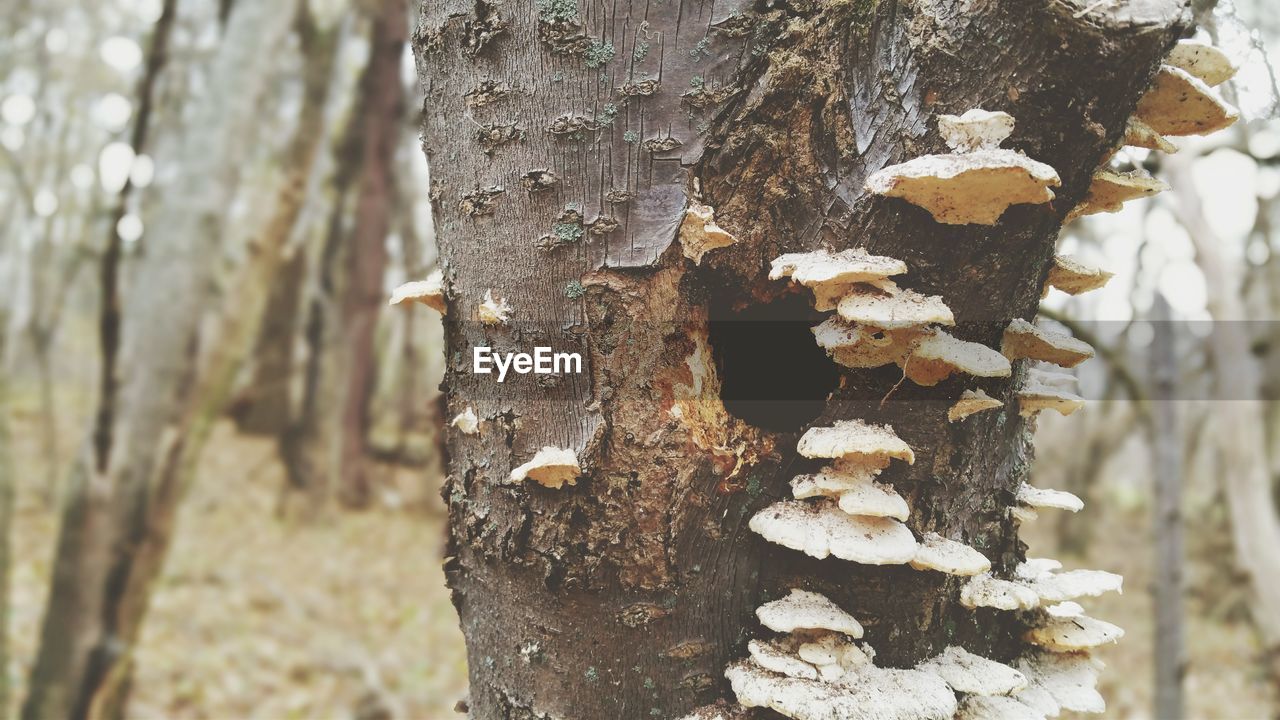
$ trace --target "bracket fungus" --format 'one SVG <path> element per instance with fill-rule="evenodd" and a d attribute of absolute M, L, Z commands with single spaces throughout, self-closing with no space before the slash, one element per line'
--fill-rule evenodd
<path fill-rule="evenodd" d="M 1125 145 L 1156 150 L 1169 154 L 1176 153 L 1179 148 L 1140 119 L 1136 117 L 1130 117 L 1127 122 L 1123 139 L 1123 144 Z"/>
<path fill-rule="evenodd" d="M 954 691 L 974 695 L 1005 695 L 1025 688 L 1029 682 L 1023 673 L 1007 665 L 972 653 L 959 646 L 949 646 L 940 654 L 918 665 L 917 669 L 938 674 Z"/>
<path fill-rule="evenodd" d="M 911 532 L 900 522 L 890 518 L 848 515 L 829 501 L 810 503 L 799 501 L 780 501 L 761 510 L 749 520 L 749 528 L 771 542 L 799 551 L 820 560 L 830 556 L 858 563 L 872 565 L 905 564 L 916 555 L 916 542 Z"/>
<path fill-rule="evenodd" d="M 824 595 L 799 589 L 792 589 L 786 597 L 763 604 L 757 608 L 756 614 L 762 625 L 775 632 L 790 633 L 799 630 L 823 630 L 842 633 L 853 638 L 862 638 L 864 630 L 856 619 Z"/>
<path fill-rule="evenodd" d="M 867 283 L 875 286 L 888 287 L 887 278 L 907 272 L 906 264 L 894 258 L 871 255 L 861 248 L 855 248 L 833 253 L 823 249 L 811 252 L 784 254 L 772 261 L 769 276 L 771 280 L 788 277 L 793 281 L 813 290 L 815 297 L 815 308 L 820 311 L 835 310 L 836 303 L 859 283 Z"/>
<path fill-rule="evenodd" d="M 1052 287 L 1070 295 L 1077 295 L 1100 288 L 1106 285 L 1114 274 L 1088 265 L 1071 256 L 1057 255 L 1053 260 L 1043 294 L 1047 294 L 1048 288 Z"/>
<path fill-rule="evenodd" d="M 1230 126 L 1238 120 L 1239 112 L 1227 103 L 1201 79 L 1183 69 L 1170 65 L 1162 65 L 1151 86 L 1137 104 L 1135 115 L 1158 134 L 1176 136 L 1209 134 Z"/>
<path fill-rule="evenodd" d="M 478 315 L 481 322 L 487 325 L 506 324 L 510 316 L 511 308 L 505 298 L 495 298 L 491 289 L 486 291 L 482 302 L 478 307 Z"/>
<path fill-rule="evenodd" d="M 907 355 L 899 361 L 905 375 L 918 385 L 931 386 L 958 372 L 978 377 L 1007 377 L 1011 375 L 1011 365 L 1008 359 L 1000 353 L 979 343 L 960 340 L 938 329 L 916 341 Z"/>
<path fill-rule="evenodd" d="M 477 415 L 472 407 L 468 406 L 460 413 L 453 418 L 450 425 L 457 428 L 464 434 L 469 435 L 475 434 L 478 430 L 479 423 Z"/>
<path fill-rule="evenodd" d="M 1099 662 L 1084 653 L 1068 653 L 1035 652 L 1022 656 L 1016 665 L 1026 676 L 1030 684 L 1027 690 L 1015 696 L 1029 704 L 1035 702 L 1039 708 L 1047 705 L 1042 698 L 1042 693 L 1047 694 L 1057 708 L 1073 712 L 1102 713 L 1106 708 L 1105 701 L 1096 688 L 1099 672 Z"/>
<path fill-rule="evenodd" d="M 1048 617 L 1043 625 L 1029 629 L 1024 636 L 1027 642 L 1053 652 L 1071 652 L 1090 649 L 1103 645 L 1117 642 L 1124 634 L 1123 629 L 1110 623 L 1082 615 L 1068 618 Z"/>
<path fill-rule="evenodd" d="M 970 415 L 987 410 L 998 408 L 1004 406 L 1002 401 L 992 398 L 981 389 L 975 390 L 965 390 L 957 401 L 948 411 L 948 421 L 953 423 Z"/>
<path fill-rule="evenodd" d="M 924 535 L 918 545 L 916 555 L 909 563 L 911 567 L 920 570 L 933 570 L 953 575 L 964 576 L 973 576 L 988 572 L 992 564 L 982 553 L 963 543 L 945 538 L 935 533 L 930 532 Z"/>
<path fill-rule="evenodd" d="M 1001 349 L 1001 353 L 1010 360 L 1029 359 L 1042 361 L 1068 368 L 1073 367 L 1094 356 L 1094 350 L 1089 344 L 1069 335 L 1041 328 L 1021 318 L 1014 318 L 1004 331 Z"/>
<path fill-rule="evenodd" d="M 790 677 L 817 680 L 819 671 L 811 664 L 801 659 L 789 645 L 796 644 L 785 641 L 752 639 L 747 645 L 752 661 L 764 669 Z"/>
<path fill-rule="evenodd" d="M 859 420 L 836 421 L 833 426 L 812 428 L 805 432 L 798 444 L 798 451 L 803 457 L 814 458 L 864 460 L 884 466 L 893 458 L 904 460 L 910 464 L 914 463 L 914 454 L 909 446 L 899 438 L 889 426 L 869 424 Z"/>
<path fill-rule="evenodd" d="M 1084 399 L 1070 391 L 1047 383 L 1029 374 L 1027 383 L 1016 393 L 1020 415 L 1027 417 L 1047 409 L 1052 409 L 1064 416 L 1069 415 L 1084 406 Z"/>
<path fill-rule="evenodd" d="M 1070 492 L 1050 489 L 1037 488 L 1023 481 L 1017 492 L 1017 501 L 1023 505 L 1037 509 L 1051 508 L 1077 512 L 1083 508 L 1084 504 L 1080 498 Z"/>
<path fill-rule="evenodd" d="M 870 368 L 883 366 L 897 362 L 909 352 L 914 341 L 919 338 L 923 331 L 916 328 L 900 330 L 883 330 L 845 322 L 837 316 L 832 316 L 812 329 L 816 341 L 838 364 L 852 368 Z"/>
<path fill-rule="evenodd" d="M 1065 618 L 1078 617 L 1084 614 L 1084 610 L 1082 606 L 1075 602 L 1071 601 L 1063 601 L 1044 608 L 1047 613 L 1053 617 Z"/>
<path fill-rule="evenodd" d="M 1011 611 L 1032 609 L 1038 606 L 1040 601 L 1039 596 L 1032 590 L 1019 583 L 994 577 L 989 574 L 981 574 L 972 578 L 962 587 L 960 601 L 963 606 L 970 609 L 985 607 Z"/>
<path fill-rule="evenodd" d="M 698 265 L 705 254 L 711 250 L 732 245 L 737 241 L 732 235 L 716 224 L 714 220 L 714 209 L 709 206 L 696 203 L 691 203 L 686 212 L 678 233 L 684 256 Z"/>
<path fill-rule="evenodd" d="M 1164 60 L 1167 64 L 1178 68 L 1192 75 L 1211 87 L 1219 85 L 1233 77 L 1238 69 L 1224 52 L 1218 48 L 1195 40 L 1185 39 L 1179 41 Z"/>
<path fill-rule="evenodd" d="M 796 476 L 791 482 L 794 497 L 798 499 L 817 497 L 826 497 L 835 499 L 839 508 L 848 514 L 894 518 L 905 522 L 909 516 L 909 509 L 905 500 L 889 485 L 875 482 L 872 478 L 879 471 L 863 466 L 844 467 L 836 466 L 822 469 L 818 473 Z"/>
<path fill-rule="evenodd" d="M 1141 169 L 1125 172 L 1119 172 L 1107 169 L 1102 169 L 1095 172 L 1085 198 L 1068 214 L 1068 220 L 1082 216 L 1106 212 L 1113 213 L 1120 211 L 1124 203 L 1133 200 L 1150 197 L 1171 188 L 1168 184 Z"/>
<path fill-rule="evenodd" d="M 952 312 L 939 296 L 927 296 L 908 289 L 893 287 L 887 291 L 869 288 L 863 292 L 855 289 L 838 301 L 837 310 L 840 317 L 846 321 L 885 330 L 897 330 L 934 324 L 953 326 L 955 322 Z"/>
<path fill-rule="evenodd" d="M 559 489 L 565 484 L 573 485 L 582 472 L 574 450 L 545 446 L 538 451 L 531 460 L 513 469 L 509 477 L 510 482 L 519 483 L 526 479 L 531 479 L 548 488 Z"/>
<path fill-rule="evenodd" d="M 1006 114 L 972 110 L 959 117 L 942 115 L 939 119 L 939 131 L 956 154 L 926 155 L 876 171 L 866 181 L 867 190 L 877 194 L 904 199 L 927 210 L 938 223 L 994 225 L 1010 205 L 1047 203 L 1055 197 L 1051 188 L 1061 184 L 1058 174 L 1051 166 L 1031 159 L 1019 152 L 997 147 L 1012 131 L 1013 119 Z"/>
<path fill-rule="evenodd" d="M 407 282 L 400 285 L 394 290 L 389 300 L 389 305 L 398 305 L 409 302 L 417 302 L 428 306 L 443 314 L 448 313 L 444 293 L 443 270 L 437 269 L 428 275 L 425 280 Z"/>
<path fill-rule="evenodd" d="M 1025 579 L 1025 585 L 1037 593 L 1043 603 L 1061 603 L 1084 597 L 1096 597 L 1108 592 L 1123 593 L 1123 577 L 1117 574 L 1099 570 L 1080 569 L 1057 573 L 1049 572 Z M 1057 613 L 1050 614 L 1059 617 L 1073 617 L 1077 615 L 1065 615 Z"/>
<path fill-rule="evenodd" d="M 749 662 L 738 661 L 726 669 L 725 674 L 739 703 L 746 708 L 765 707 L 794 720 L 886 720 L 890 718 L 924 720 L 951 720 L 957 706 L 954 694 L 939 676 L 927 672 L 865 666 L 832 682 L 798 679 L 771 672 Z"/>

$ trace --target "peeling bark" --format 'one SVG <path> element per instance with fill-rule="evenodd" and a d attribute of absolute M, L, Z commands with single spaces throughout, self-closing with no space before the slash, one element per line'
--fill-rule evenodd
<path fill-rule="evenodd" d="M 468 643 L 473 718 L 675 717 L 727 695 L 724 667 L 745 654 L 755 606 L 798 586 L 824 593 L 861 620 L 881 665 L 905 668 L 953 643 L 1002 661 L 1017 653 L 1023 628 L 1012 615 L 960 607 L 957 581 L 940 574 L 812 559 L 762 542 L 745 525 L 756 509 L 787 495 L 791 476 L 817 468 L 793 451 L 800 430 L 764 430 L 732 415 L 721 400 L 721 382 L 759 359 L 715 348 L 713 320 L 776 306 L 790 290 L 767 279 L 769 261 L 784 252 L 859 247 L 906 261 L 905 287 L 942 296 L 959 320 L 956 336 L 995 347 L 1010 319 L 1033 317 L 1062 220 L 1123 132 L 1128 115 L 1184 21 L 1180 2 L 1152 0 L 1113 8 L 1059 0 L 972 2 L 942 0 L 769 4 L 673 2 L 665 6 L 453 1 L 425 4 L 415 47 L 426 94 L 424 137 L 433 177 L 432 196 L 448 292 L 446 389 L 450 416 L 474 406 L 481 432 L 448 431 L 450 548 L 445 568 Z M 840 383 L 813 423 L 855 418 L 889 424 L 916 451 L 916 464 L 891 467 L 882 475 L 912 506 L 910 529 L 964 538 L 1007 574 L 1024 554 L 1008 509 L 1027 474 L 1032 423 L 1019 417 L 1012 391 L 1022 376 L 917 387 L 891 368 L 840 372 Z M 976 107 L 1008 111 L 1018 122 L 1008 146 L 1055 167 L 1063 183 L 1055 203 L 1012 207 L 994 226 L 939 226 L 920 208 L 865 193 L 862 182 L 876 169 L 945 147 L 932 118 Z M 536 344 L 584 353 L 588 372 L 551 379 L 522 376 L 502 385 L 470 372 L 470 349 L 525 350 Z M 586 471 L 574 487 L 511 486 L 506 475 L 545 445 L 573 449 Z M 710 204 L 717 224 L 737 239 L 690 264 L 674 237 L 689 203 Z M 946 410 L 974 386 L 1006 405 L 951 425 Z M 489 290 L 513 307 L 509 325 L 485 326 L 474 319 Z M 489 102 L 469 104 L 466 93 L 489 81 L 512 89 Z M 495 147 L 475 127 L 517 126 L 521 134 Z M 772 348 L 801 375 L 833 369 L 790 358 L 786 346 Z M 763 353 L 780 324 L 756 325 Z M 819 316 L 795 311 L 786 322 L 812 326 Z M 557 180 L 547 186 L 520 182 L 546 171 Z"/>

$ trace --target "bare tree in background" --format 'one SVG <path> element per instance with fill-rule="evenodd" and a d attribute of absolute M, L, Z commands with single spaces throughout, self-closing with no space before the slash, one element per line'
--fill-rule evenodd
<path fill-rule="evenodd" d="M 1178 370 L 1176 339 L 1169 306 L 1163 295 L 1156 294 L 1152 320 L 1155 330 L 1151 353 L 1151 412 L 1155 495 L 1153 522 L 1156 539 L 1155 578 L 1155 600 L 1156 612 L 1154 653 L 1156 698 L 1155 717 L 1165 720 L 1179 720 L 1184 716 L 1182 686 L 1185 667 L 1183 584 L 1184 555 L 1181 507 L 1182 497 L 1181 448 L 1176 401 Z"/>
<path fill-rule="evenodd" d="M 1182 28 L 1182 3 L 989 2 L 755 3 L 581 4 L 568 0 L 497 2 L 422 2 L 423 21 L 414 45 L 426 94 L 425 142 L 431 163 L 438 237 L 449 290 L 446 386 L 451 416 L 473 407 L 481 432 L 449 434 L 450 585 L 468 643 L 472 718 L 675 717 L 727 694 L 724 666 L 744 653 L 754 607 L 795 587 L 817 590 L 858 615 L 881 665 L 906 668 L 951 643 L 1006 662 L 1020 651 L 1024 626 L 1014 614 L 965 610 L 957 600 L 958 584 L 933 573 L 817 560 L 765 544 L 747 530 L 747 518 L 781 496 L 798 467 L 793 448 L 802 427 L 852 418 L 888 424 L 915 450 L 916 463 L 889 468 L 881 477 L 912 499 L 911 530 L 966 539 L 1007 576 L 1024 555 L 1008 508 L 1026 475 L 1031 424 L 1015 412 L 1018 378 L 977 383 L 1006 407 L 952 426 L 945 413 L 968 383 L 953 379 L 928 389 L 904 382 L 896 369 L 845 372 L 823 385 L 828 367 L 803 322 L 762 323 L 730 348 L 734 318 L 785 317 L 784 287 L 764 278 L 769 261 L 785 251 L 856 247 L 907 261 L 910 288 L 944 297 L 968 339 L 994 347 L 1010 318 L 1034 316 L 1062 218 L 1082 197 L 1162 56 Z M 1054 205 L 1014 207 L 993 227 L 938 225 L 921 209 L 869 196 L 864 178 L 886 165 L 944 147 L 931 118 L 978 107 L 1008 111 L 1019 121 L 1011 145 L 1056 168 L 1064 183 Z M 470 371 L 470 347 L 522 350 L 539 343 L 582 352 L 589 371 L 538 387 L 530 375 L 499 385 Z M 732 417 L 721 400 L 722 382 L 771 389 L 787 400 L 810 400 L 817 412 L 785 420 Z M 584 475 L 572 489 L 509 484 L 508 474 L 545 445 L 571 449 L 583 463 Z M 708 204 L 737 243 L 691 264 L 674 238 L 688 202 Z M 489 291 L 513 308 L 508 326 L 474 322 Z"/>

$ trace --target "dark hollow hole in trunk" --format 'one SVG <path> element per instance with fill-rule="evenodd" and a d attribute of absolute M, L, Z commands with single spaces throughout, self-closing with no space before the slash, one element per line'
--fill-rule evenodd
<path fill-rule="evenodd" d="M 756 427 L 777 432 L 797 431 L 822 414 L 828 395 L 837 387 L 839 370 L 816 343 L 811 330 L 822 318 L 811 309 L 808 299 L 797 295 L 740 310 L 713 304 L 710 310 L 710 342 L 722 386 L 721 398 L 730 414 Z"/>

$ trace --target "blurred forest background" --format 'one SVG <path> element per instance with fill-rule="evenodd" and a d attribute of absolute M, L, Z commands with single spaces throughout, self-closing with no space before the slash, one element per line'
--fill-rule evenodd
<path fill-rule="evenodd" d="M 466 662 L 444 578 L 438 385 L 443 360 L 438 316 L 426 309 L 386 309 L 388 289 L 427 274 L 435 263 L 428 169 L 418 142 L 419 95 L 407 39 L 415 24 L 415 4 L 392 0 L 8 0 L 0 20 L 0 524 L 0 571 L 8 584 L 0 608 L 0 717 L 18 717 L 23 700 L 59 675 L 58 659 L 102 603 L 125 679 L 116 712 L 131 718 L 443 718 L 465 693 Z M 1152 588 L 1182 587 L 1188 714 L 1196 718 L 1268 718 L 1280 713 L 1280 658 L 1264 651 L 1280 634 L 1280 619 L 1250 596 L 1244 574 L 1277 562 L 1275 510 L 1280 487 L 1280 136 L 1272 67 L 1280 58 L 1280 10 L 1273 0 L 1202 4 L 1203 30 L 1244 68 L 1226 91 L 1245 118 L 1211 139 L 1180 139 L 1174 156 L 1125 151 L 1115 162 L 1146 167 L 1174 187 L 1157 198 L 1071 224 L 1060 250 L 1117 273 L 1106 289 L 1080 297 L 1050 294 L 1044 308 L 1101 351 L 1079 370 L 1082 394 L 1094 401 L 1081 416 L 1040 419 L 1036 484 L 1074 491 L 1093 509 L 1077 517 L 1043 517 L 1030 531 L 1030 554 L 1124 573 L 1129 593 L 1103 599 L 1101 613 L 1129 631 L 1104 657 L 1117 671 L 1102 675 L 1111 718 L 1152 718 L 1156 625 Z M 105 579 L 91 575 L 94 517 L 130 527 L 144 560 Z M 1180 495 L 1186 563 L 1159 564 L 1156 552 L 1176 547 L 1176 514 L 1155 505 L 1158 486 Z M 99 503 L 103 479 L 154 493 L 148 510 Z M 142 478 L 106 470 L 145 456 Z M 201 353 L 190 353 L 184 319 L 199 333 Z M 146 382 L 121 382 L 131 371 L 150 374 Z M 146 410 L 169 420 L 138 421 Z"/>

